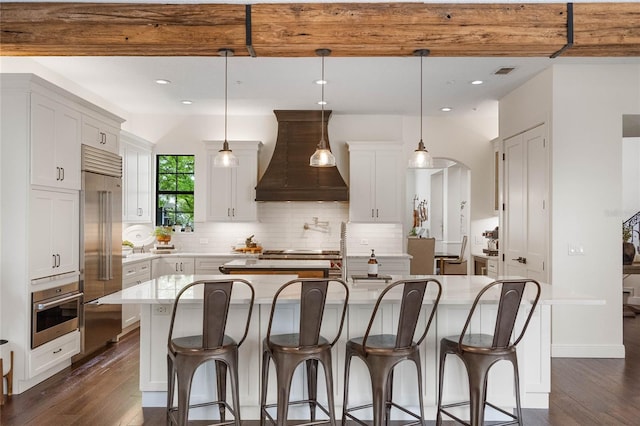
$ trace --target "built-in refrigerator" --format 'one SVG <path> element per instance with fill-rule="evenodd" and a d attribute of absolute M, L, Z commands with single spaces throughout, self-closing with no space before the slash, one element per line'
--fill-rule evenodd
<path fill-rule="evenodd" d="M 122 159 L 118 155 L 82 144 L 82 188 L 80 196 L 80 284 L 84 295 L 83 308 L 81 314 L 81 332 L 82 346 L 81 357 L 90 354 L 116 338 L 121 333 L 121 305 L 98 305 L 97 298 L 122 290 L 122 253 L 121 249 L 122 237 Z"/>

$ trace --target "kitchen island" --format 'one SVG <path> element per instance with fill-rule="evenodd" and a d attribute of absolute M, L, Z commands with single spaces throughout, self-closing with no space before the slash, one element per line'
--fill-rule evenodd
<path fill-rule="evenodd" d="M 100 299 L 101 304 L 141 304 L 140 386 L 143 406 L 166 406 L 166 347 L 170 314 L 175 296 L 184 285 L 197 280 L 210 279 L 230 279 L 230 275 L 167 275 L 132 287 Z M 566 304 L 602 304 L 604 301 L 561 291 L 547 284 L 542 284 L 542 295 L 526 334 L 518 349 L 521 386 L 522 406 L 528 408 L 548 408 L 550 383 L 551 306 Z M 443 286 L 443 292 L 435 321 L 421 348 L 425 417 L 434 420 L 436 412 L 437 368 L 437 344 L 442 336 L 456 335 L 461 330 L 472 302 L 479 290 L 493 280 L 485 276 L 437 276 Z M 244 278 L 253 283 L 256 291 L 254 311 L 247 340 L 240 349 L 240 394 L 243 420 L 259 419 L 261 342 L 265 334 L 274 293 L 284 282 L 297 277 L 293 275 L 238 275 L 231 278 Z M 347 339 L 364 334 L 375 302 L 385 282 L 348 283 L 350 289 L 348 318 L 334 352 L 333 363 L 336 410 L 340 413 L 342 401 L 345 344 Z M 515 400 L 511 367 L 504 362 L 493 367 L 488 392 L 489 398 L 500 406 L 514 407 Z M 393 397 L 407 406 L 415 406 L 417 399 L 415 370 L 407 363 L 396 370 Z M 467 393 L 467 380 L 463 365 L 452 358 L 447 364 L 444 402 L 464 399 Z M 363 364 L 354 360 L 351 372 L 351 387 L 360 382 L 358 392 L 350 392 L 351 404 L 364 403 L 371 398 L 370 380 Z M 192 391 L 192 401 L 201 403 L 215 394 L 215 388 L 206 377 L 214 377 L 214 365 L 206 365 L 197 372 Z M 229 323 L 240 328 L 231 332 L 242 332 L 247 311 L 248 293 L 240 292 L 233 297 Z M 375 332 L 390 332 L 398 317 L 398 295 L 382 306 L 381 319 Z M 336 330 L 340 298 L 330 293 L 327 298 L 328 320 L 323 335 Z M 292 303 L 286 316 L 274 326 L 277 332 L 289 332 L 296 318 L 296 304 Z M 302 396 L 304 388 L 300 370 L 292 386 L 292 393 Z M 472 332 L 490 331 L 493 327 L 482 320 L 472 323 Z M 307 415 L 307 411 L 290 410 L 290 419 Z M 200 413 L 192 411 L 191 418 L 211 418 L 212 413 Z M 491 311 L 496 305 L 486 304 L 481 309 Z M 324 388 L 320 385 L 319 398 L 323 399 Z M 269 391 L 270 398 L 275 396 L 275 387 Z M 528 309 L 529 303 L 523 302 L 522 309 Z M 393 276 L 394 280 L 411 277 Z M 270 380 L 270 386 L 275 386 L 275 380 Z M 488 416 L 496 416 L 490 410 Z"/>
<path fill-rule="evenodd" d="M 327 260 L 302 260 L 280 259 L 239 259 L 224 263 L 220 268 L 221 272 L 227 274 L 258 274 L 295 275 L 301 278 L 319 278 L 328 277 L 331 266 L 331 262 Z"/>

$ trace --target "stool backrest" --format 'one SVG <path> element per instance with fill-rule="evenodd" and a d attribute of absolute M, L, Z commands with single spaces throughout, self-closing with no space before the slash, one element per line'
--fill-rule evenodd
<path fill-rule="evenodd" d="M 203 312 L 201 333 L 202 337 L 202 349 L 209 350 L 222 346 L 227 327 L 227 321 L 233 290 L 238 285 L 245 286 L 249 291 L 250 298 L 248 315 L 243 335 L 238 342 L 238 346 L 242 344 L 248 333 L 255 294 L 254 288 L 248 281 L 241 279 L 228 280 L 196 281 L 182 288 L 175 299 L 171 318 L 169 334 L 169 344 L 173 336 L 174 326 L 176 315 L 180 301 L 188 295 L 201 303 Z M 198 289 L 202 287 L 202 295 Z"/>
<path fill-rule="evenodd" d="M 506 280 L 500 280 L 492 282 L 483 288 L 476 297 L 468 316 L 465 325 L 461 334 L 459 344 L 461 345 L 464 337 L 473 317 L 474 312 L 485 294 L 491 289 L 500 287 L 500 294 L 496 314 L 496 320 L 493 337 L 492 349 L 504 348 L 517 345 L 524 335 L 539 299 L 541 290 L 540 284 L 535 280 L 523 278 L 524 279 Z M 516 339 L 511 344 L 511 340 L 521 303 L 527 287 L 534 289 L 534 295 L 530 310 L 520 333 Z"/>
<path fill-rule="evenodd" d="M 347 285 L 340 279 L 318 278 L 309 278 L 307 279 L 298 279 L 290 281 L 280 287 L 274 296 L 271 311 L 267 333 L 267 342 L 270 338 L 273 320 L 279 298 L 285 290 L 290 290 L 295 286 L 299 287 L 300 318 L 298 327 L 299 341 L 299 346 L 313 346 L 318 344 L 323 320 L 328 290 L 332 285 L 343 290 L 344 298 L 341 299 L 342 309 L 340 324 L 335 338 L 331 344 L 333 346 L 339 337 L 343 327 L 348 303 L 349 291 Z"/>
<path fill-rule="evenodd" d="M 414 342 L 414 338 L 418 323 L 420 314 L 425 304 L 424 300 L 427 293 L 428 286 L 432 286 L 436 287 L 437 291 L 428 320 L 425 326 L 421 331 L 420 336 L 415 342 L 418 346 L 425 338 L 435 314 L 442 292 L 442 287 L 439 281 L 435 279 L 414 279 L 410 280 L 403 280 L 397 281 L 387 286 L 379 296 L 373 311 L 365 334 L 363 338 L 363 346 L 366 350 L 366 342 L 373 326 L 381 303 L 387 298 L 390 291 L 402 285 L 402 296 L 400 300 L 400 312 L 396 336 L 396 342 L 395 346 L 397 349 L 411 346 Z"/>

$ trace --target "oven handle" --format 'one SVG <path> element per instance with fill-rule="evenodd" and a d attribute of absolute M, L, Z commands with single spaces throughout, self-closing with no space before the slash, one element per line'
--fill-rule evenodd
<path fill-rule="evenodd" d="M 35 304 L 35 312 L 40 312 L 45 310 L 68 302 L 74 300 L 81 298 L 83 295 L 83 293 L 77 293 L 72 295 L 55 300 L 50 302 L 44 303 L 39 303 Z"/>

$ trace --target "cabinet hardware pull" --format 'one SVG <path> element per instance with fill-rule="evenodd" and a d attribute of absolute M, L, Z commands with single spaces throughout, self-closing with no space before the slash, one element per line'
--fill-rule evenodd
<path fill-rule="evenodd" d="M 175 268 L 176 272 L 178 272 L 178 264 L 176 261 Z"/>
<path fill-rule="evenodd" d="M 235 217 L 235 208 L 232 208 L 232 216 Z"/>
<path fill-rule="evenodd" d="M 231 216 L 230 213 L 230 208 L 228 208 L 227 211 L 227 215 L 228 217 Z"/>
<path fill-rule="evenodd" d="M 61 262 L 60 259 L 60 255 L 58 254 L 56 254 L 57 260 L 57 266 L 55 267 L 60 267 Z"/>
<path fill-rule="evenodd" d="M 143 212 L 143 209 L 142 208 L 138 208 L 138 216 L 142 216 Z"/>
<path fill-rule="evenodd" d="M 372 209 L 371 212 L 371 216 L 372 218 L 375 217 L 374 214 L 374 209 Z"/>
<path fill-rule="evenodd" d="M 52 268 L 56 268 L 56 255 L 54 254 L 52 254 L 53 261 L 52 266 Z"/>
<path fill-rule="evenodd" d="M 378 210 L 377 208 L 376 210 L 376 218 L 378 218 L 379 217 Z"/>
<path fill-rule="evenodd" d="M 520 256 L 517 258 L 511 260 L 514 260 L 522 264 L 526 264 L 527 263 L 527 259 L 524 257 Z"/>
<path fill-rule="evenodd" d="M 62 350 L 62 348 L 60 348 L 58 349 L 54 351 L 53 350 L 53 354 L 56 354 L 61 352 Z"/>
<path fill-rule="evenodd" d="M 60 181 L 63 181 L 65 178 L 65 173 L 64 168 L 61 167 L 60 169 L 61 173 L 61 176 Z"/>

